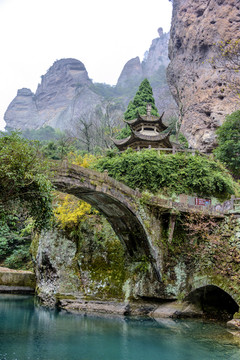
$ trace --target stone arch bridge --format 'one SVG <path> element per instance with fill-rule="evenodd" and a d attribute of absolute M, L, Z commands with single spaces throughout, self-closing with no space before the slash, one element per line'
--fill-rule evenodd
<path fill-rule="evenodd" d="M 73 195 L 85 201 L 90 204 L 106 217 L 116 234 L 119 238 L 130 256 L 136 261 L 146 255 L 150 262 L 154 271 L 157 282 L 160 283 L 163 276 L 162 271 L 162 254 L 159 245 L 159 239 L 161 236 L 162 226 L 159 215 L 164 214 L 168 219 L 168 241 L 171 242 L 173 236 L 176 213 L 183 212 L 203 212 L 207 215 L 222 219 L 225 215 L 221 212 L 216 212 L 214 208 L 204 208 L 184 203 L 174 202 L 170 199 L 162 199 L 155 197 L 147 197 L 136 189 L 136 191 L 108 176 L 107 172 L 101 173 L 75 165 L 70 165 L 67 161 L 55 166 L 52 182 L 57 190 Z"/>

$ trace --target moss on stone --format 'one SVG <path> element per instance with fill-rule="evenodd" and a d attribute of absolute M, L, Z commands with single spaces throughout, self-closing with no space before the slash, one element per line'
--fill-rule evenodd
<path fill-rule="evenodd" d="M 231 295 L 239 305 L 240 303 L 240 248 L 238 235 L 239 225 L 238 220 L 232 217 L 227 217 L 221 221 L 198 214 L 191 217 L 183 215 L 178 216 L 173 237 L 172 242 L 168 243 L 167 233 L 168 227 L 168 215 L 162 215 L 162 221 L 163 229 L 161 239 L 161 243 L 163 247 L 163 281 L 166 287 L 167 293 L 174 292 L 178 297 L 179 291 L 186 295 L 190 290 L 192 285 L 198 283 L 198 277 L 207 278 L 207 284 L 216 285 Z M 185 269 L 179 282 L 179 275 L 177 270 L 180 264 L 184 265 Z M 179 288 L 176 284 L 179 283 Z"/>

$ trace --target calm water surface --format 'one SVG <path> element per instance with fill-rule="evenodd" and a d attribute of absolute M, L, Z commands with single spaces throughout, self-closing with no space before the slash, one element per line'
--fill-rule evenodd
<path fill-rule="evenodd" d="M 223 326 L 199 321 L 177 321 L 167 320 L 158 322 L 154 320 L 148 319 L 118 318 L 119 317 L 108 318 L 69 314 L 63 311 L 51 311 L 35 305 L 32 296 L 0 295 L 0 360 L 223 360 L 240 360 L 240 347 L 234 342 L 234 338 Z"/>

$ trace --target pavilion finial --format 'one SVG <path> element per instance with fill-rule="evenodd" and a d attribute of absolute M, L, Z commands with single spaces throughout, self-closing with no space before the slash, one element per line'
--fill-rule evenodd
<path fill-rule="evenodd" d="M 152 106 L 149 102 L 146 106 L 147 110 L 147 116 L 150 116 L 151 114 Z"/>

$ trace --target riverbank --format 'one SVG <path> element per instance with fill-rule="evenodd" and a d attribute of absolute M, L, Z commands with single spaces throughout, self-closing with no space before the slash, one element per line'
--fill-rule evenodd
<path fill-rule="evenodd" d="M 63 294 L 56 294 L 57 301 L 55 305 L 60 309 L 66 310 L 67 312 L 75 314 L 85 314 L 131 316 L 146 316 L 155 319 L 190 319 L 197 318 L 202 319 L 206 318 L 204 312 L 196 306 L 188 302 L 172 301 L 130 300 L 132 301 L 119 301 L 114 299 L 107 301 L 96 299 L 87 299 L 71 294 L 63 296 Z M 15 270 L 3 267 L 0 267 L 0 293 L 17 294 L 35 294 L 36 282 L 35 274 L 31 271 L 19 270 Z M 233 335 L 240 337 L 240 319 L 233 319 L 227 323 L 228 326 Z"/>
<path fill-rule="evenodd" d="M 59 299 L 57 306 L 59 309 L 63 309 L 72 314 L 81 314 L 92 315 L 90 314 L 109 316 L 113 315 L 122 316 L 146 316 L 158 321 L 162 319 L 208 319 L 201 309 L 187 302 L 172 301 L 168 302 L 140 301 L 121 302 L 113 301 L 107 301 L 79 299 L 75 298 L 76 299 L 67 298 L 69 299 Z M 240 319 L 232 319 L 226 323 L 230 333 L 240 339 Z M 210 320 L 220 320 L 214 318 Z"/>
<path fill-rule="evenodd" d="M 78 298 L 80 299 L 60 299 L 57 305 L 60 309 L 64 309 L 72 313 L 92 313 L 111 314 L 137 316 L 149 316 L 153 318 L 203 318 L 203 312 L 194 306 L 188 303 L 175 301 L 167 302 L 141 301 L 143 300 L 135 301 L 120 302 L 114 301 L 88 300 Z"/>

